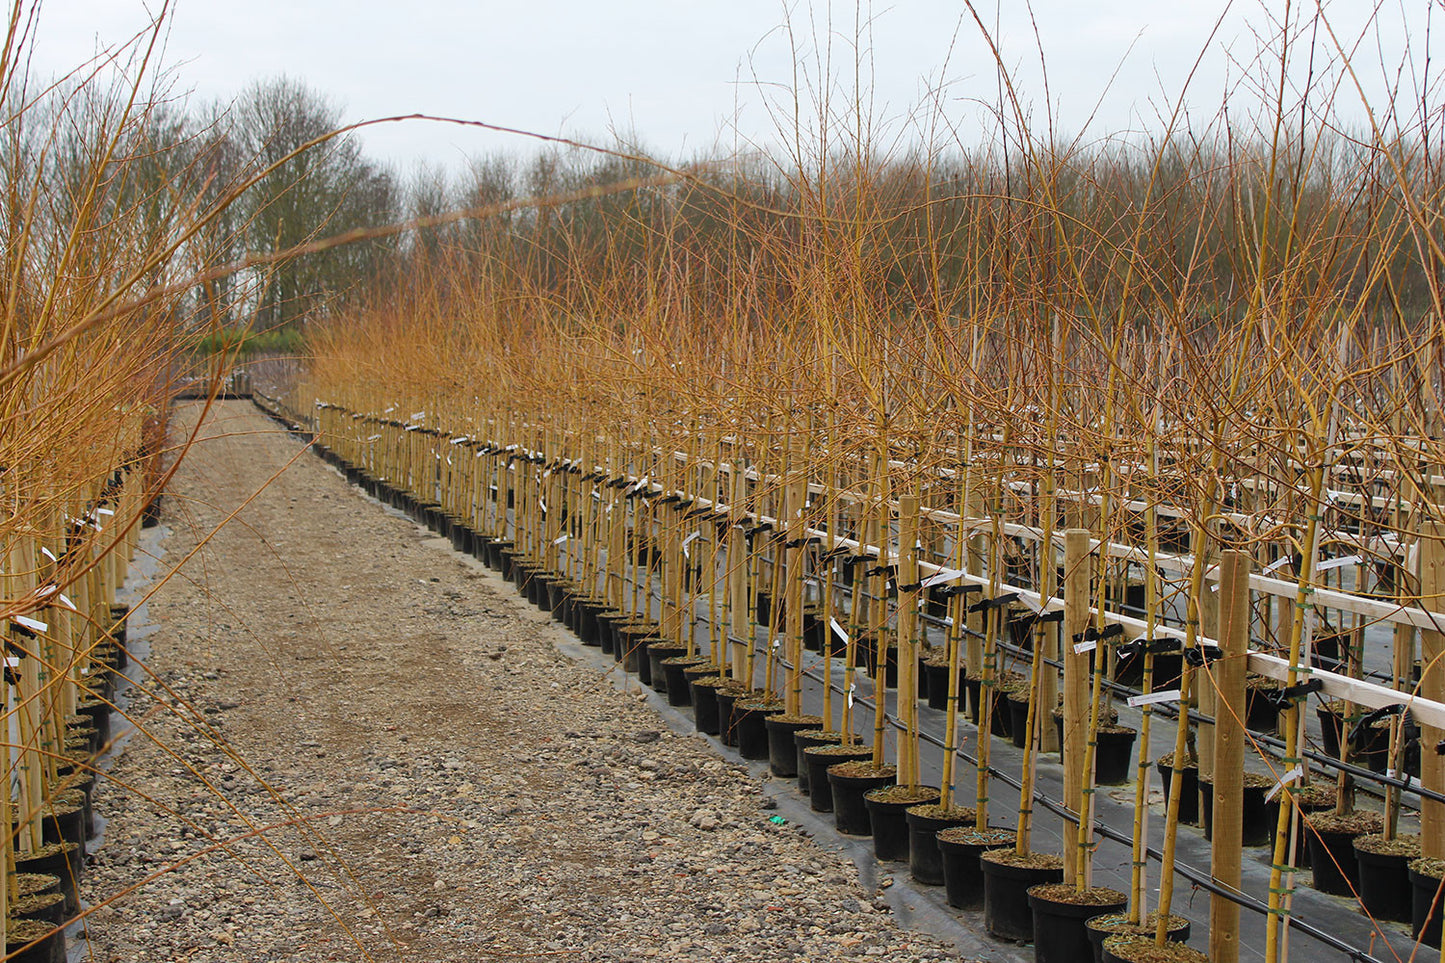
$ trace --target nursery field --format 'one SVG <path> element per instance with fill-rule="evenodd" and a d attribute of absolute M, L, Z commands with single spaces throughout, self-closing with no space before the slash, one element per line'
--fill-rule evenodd
<path fill-rule="evenodd" d="M 246 401 L 219 403 L 165 498 L 163 560 L 180 568 L 148 602 L 150 680 L 126 709 L 147 731 L 120 744 L 95 800 L 106 826 L 81 894 L 97 905 L 86 923 L 96 960 L 472 960 L 524 958 L 741 960 L 887 958 L 919 961 L 957 958 L 946 942 L 897 927 L 851 864 L 787 823 L 780 826 L 757 778 L 692 735 L 677 735 L 650 708 L 595 669 L 558 653 L 562 631 L 503 583 L 403 516 L 361 495 Z M 183 402 L 174 413 L 179 427 L 190 428 L 202 406 Z M 161 874 L 131 894 L 115 896 L 151 874 Z"/>

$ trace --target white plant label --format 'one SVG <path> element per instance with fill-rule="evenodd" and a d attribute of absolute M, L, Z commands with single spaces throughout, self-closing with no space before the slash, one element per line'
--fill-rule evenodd
<path fill-rule="evenodd" d="M 702 532 L 693 532 L 684 539 L 681 546 L 684 556 L 690 559 L 690 544 L 702 536 Z"/>
<path fill-rule="evenodd" d="M 78 611 L 78 610 L 73 602 L 68 596 L 63 593 L 59 593 L 58 598 L 61 603 L 72 611 Z"/>
<path fill-rule="evenodd" d="M 1179 701 L 1180 695 L 1180 689 L 1170 689 L 1146 694 L 1142 694 L 1129 697 L 1127 702 L 1130 707 L 1138 707 L 1146 705 Z"/>
<path fill-rule="evenodd" d="M 17 615 L 13 617 L 15 622 L 28 629 L 37 633 L 43 633 L 47 632 L 49 627 L 47 623 L 30 617 Z"/>
<path fill-rule="evenodd" d="M 552 545 L 560 545 L 567 541 L 570 537 L 570 535 L 565 533 L 553 540 Z"/>
<path fill-rule="evenodd" d="M 548 511 L 546 503 L 544 499 L 539 498 L 539 505 L 543 513 L 546 513 Z"/>
<path fill-rule="evenodd" d="M 830 618 L 830 625 L 831 629 L 843 642 L 846 646 L 849 640 L 846 632 L 836 618 Z"/>
<path fill-rule="evenodd" d="M 42 547 L 41 552 L 53 562 L 58 562 L 57 558 L 48 547 Z"/>
<path fill-rule="evenodd" d="M 97 513 L 102 515 L 113 516 L 115 512 L 111 509 L 103 507 L 98 507 L 96 510 Z"/>
<path fill-rule="evenodd" d="M 1305 774 L 1302 765 L 1296 765 L 1285 773 L 1270 791 L 1266 794 L 1265 801 L 1268 802 L 1274 799 L 1283 788 L 1299 779 Z"/>
<path fill-rule="evenodd" d="M 928 588 L 940 583 L 951 581 L 960 578 L 967 573 L 963 571 L 944 568 L 937 573 L 924 579 L 921 584 L 923 588 Z"/>
<path fill-rule="evenodd" d="M 1357 564 L 1363 561 L 1359 555 L 1351 555 L 1342 557 L 1325 560 L 1320 562 L 1315 569 L 1316 572 L 1321 572 L 1348 565 Z"/>
<path fill-rule="evenodd" d="M 46 598 L 58 591 L 57 585 L 51 584 L 39 588 L 36 593 L 37 597 L 42 598 Z"/>
<path fill-rule="evenodd" d="M 1074 644 L 1073 651 L 1076 654 L 1084 654 L 1093 651 L 1097 648 L 1097 642 L 1093 640 L 1089 640 Z"/>
<path fill-rule="evenodd" d="M 1263 573 L 1266 574 L 1273 572 L 1290 562 L 1291 558 L 1289 555 L 1284 555 L 1272 562 L 1263 569 Z"/>
<path fill-rule="evenodd" d="M 848 707 L 852 708 L 854 704 L 855 698 L 856 683 L 850 685 L 846 694 L 846 702 Z"/>

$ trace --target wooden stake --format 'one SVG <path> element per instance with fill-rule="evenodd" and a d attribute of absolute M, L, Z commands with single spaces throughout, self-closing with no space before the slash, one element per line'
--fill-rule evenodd
<path fill-rule="evenodd" d="M 1086 747 L 1085 716 L 1089 703 L 1087 687 L 1089 668 L 1088 653 L 1075 653 L 1073 641 L 1088 629 L 1091 619 L 1089 595 L 1092 575 L 1091 536 L 1087 530 L 1073 528 L 1065 532 L 1065 615 L 1061 644 L 1064 668 L 1064 742 L 1063 746 L 1064 798 L 1070 805 L 1076 804 L 1084 785 L 1083 765 Z M 1080 867 L 1076 847 L 1065 845 L 1063 854 L 1065 882 L 1076 883 Z M 1075 838 L 1078 831 L 1078 815 L 1076 811 L 1073 818 L 1066 818 L 1064 839 Z"/>
<path fill-rule="evenodd" d="M 1238 892 L 1241 882 L 1242 832 L 1242 798 L 1245 745 L 1245 684 L 1250 615 L 1248 579 L 1252 559 L 1244 552 L 1231 551 L 1223 553 L 1218 609 L 1222 657 L 1212 664 L 1213 685 L 1203 684 L 1201 690 L 1217 690 L 1214 736 L 1211 873 L 1215 881 Z M 1216 894 L 1211 896 L 1209 945 L 1211 963 L 1238 963 L 1240 906 L 1229 898 Z"/>

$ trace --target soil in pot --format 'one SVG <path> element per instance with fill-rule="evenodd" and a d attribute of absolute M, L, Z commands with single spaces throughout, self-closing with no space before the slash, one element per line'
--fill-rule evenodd
<path fill-rule="evenodd" d="M 1394 840 L 1386 840 L 1382 834 L 1369 834 L 1356 837 L 1353 842 L 1359 876 L 1359 897 L 1366 911 L 1374 918 L 1411 923 L 1413 911 L 1413 895 L 1409 875 L 1409 863 L 1421 855 L 1419 837 L 1414 835 L 1398 835 Z"/>
<path fill-rule="evenodd" d="M 1182 784 L 1180 794 L 1179 819 L 1181 823 L 1195 826 L 1199 825 L 1199 790 L 1197 762 L 1192 760 L 1181 771 Z M 1161 780 L 1162 790 L 1167 800 L 1171 791 L 1171 781 L 1175 771 L 1173 767 L 1173 752 L 1162 755 L 1156 762 L 1156 768 Z"/>
<path fill-rule="evenodd" d="M 696 731 L 708 735 L 720 735 L 721 725 L 717 696 L 719 691 L 725 688 L 730 688 L 738 692 L 742 691 L 742 686 L 723 676 L 714 675 L 695 678 L 689 680 Z"/>
<path fill-rule="evenodd" d="M 77 884 L 80 875 L 79 848 L 75 843 L 48 843 L 29 855 L 16 854 L 15 864 L 17 873 L 41 874 L 58 877 L 60 881 L 60 891 L 65 895 L 65 912 L 71 915 L 79 911 Z"/>
<path fill-rule="evenodd" d="M 775 714 L 767 717 L 765 723 L 767 731 L 769 767 L 773 775 L 782 778 L 795 778 L 798 774 L 798 758 L 797 747 L 794 737 L 798 731 L 815 729 L 823 723 L 820 715 L 793 715 Z"/>
<path fill-rule="evenodd" d="M 797 758 L 796 768 L 799 792 L 805 795 L 810 794 L 810 773 L 803 756 L 803 751 L 814 746 L 841 744 L 842 738 L 841 732 L 826 732 L 816 729 L 796 731 L 793 736 Z"/>
<path fill-rule="evenodd" d="M 872 761 L 872 748 L 856 744 L 846 746 L 838 744 L 811 746 L 803 751 L 803 762 L 807 769 L 810 786 L 810 808 L 816 812 L 834 812 L 835 803 L 828 771 L 831 766 L 848 761 Z"/>
<path fill-rule="evenodd" d="M 837 830 L 846 835 L 867 836 L 872 834 L 871 822 L 865 796 L 871 790 L 889 785 L 896 779 L 896 767 L 889 765 L 874 767 L 870 755 L 870 759 L 835 763 L 827 769 L 827 776 L 832 790 L 834 818 Z"/>
<path fill-rule="evenodd" d="M 910 832 L 907 812 L 912 807 L 922 804 L 935 804 L 939 798 L 939 790 L 934 787 L 913 787 L 893 785 L 876 788 L 865 794 L 864 801 L 868 810 L 876 858 L 885 861 L 908 861 L 910 857 Z"/>
<path fill-rule="evenodd" d="M 1313 814 L 1331 811 L 1336 806 L 1334 787 L 1319 783 L 1292 790 L 1294 799 L 1304 813 L 1313 819 Z M 1292 865 L 1302 869 L 1310 867 L 1310 852 L 1307 841 L 1308 829 L 1302 819 L 1295 835 L 1295 851 L 1291 853 Z M 1278 807 L 1284 794 L 1282 793 L 1266 803 L 1266 824 L 1272 834 L 1278 822 Z"/>
<path fill-rule="evenodd" d="M 1132 925 L 1126 912 L 1099 915 L 1086 920 L 1085 925 L 1093 956 L 1094 963 L 1103 963 L 1103 943 L 1108 936 L 1118 933 L 1143 936 L 1153 939 L 1159 918 L 1157 913 L 1148 914 L 1141 926 Z M 1191 924 L 1186 918 L 1171 914 L 1166 935 L 1169 941 L 1181 943 L 1187 942 L 1191 932 Z"/>
<path fill-rule="evenodd" d="M 1305 828 L 1313 873 L 1313 886 L 1318 891 L 1338 895 L 1352 895 L 1359 885 L 1358 865 L 1354 853 L 1353 842 L 1356 837 L 1383 831 L 1383 820 L 1378 812 L 1357 811 L 1342 816 L 1331 813 L 1312 816 Z"/>
<path fill-rule="evenodd" d="M 1441 895 L 1442 879 L 1445 879 L 1445 860 L 1422 858 L 1416 858 L 1409 865 L 1409 875 L 1412 891 L 1412 937 L 1427 946 L 1439 949 L 1441 940 L 1441 921 L 1445 908 L 1445 895 Z"/>
<path fill-rule="evenodd" d="M 690 706 L 691 696 L 685 672 L 685 668 L 707 663 L 706 657 L 695 655 L 675 655 L 661 660 L 660 665 L 664 673 L 665 689 L 669 706 Z"/>
<path fill-rule="evenodd" d="M 5 943 L 6 959 L 12 963 L 51 963 L 55 960 L 65 960 L 64 933 L 47 922 L 18 919 L 8 921 Z"/>
<path fill-rule="evenodd" d="M 1063 858 L 1050 854 L 1034 853 L 1019 855 L 1011 847 L 985 851 L 979 856 L 984 882 L 984 924 L 988 932 L 996 938 L 1025 943 L 1034 941 L 1033 915 L 1027 895 L 1029 888 L 1040 884 L 1062 882 Z"/>
<path fill-rule="evenodd" d="M 1062 698 L 1059 703 L 1053 711 L 1052 716 L 1058 743 L 1061 748 L 1064 744 L 1065 738 L 1063 724 L 1064 716 L 1062 706 Z M 1118 712 L 1113 706 L 1101 707 L 1101 728 L 1118 726 Z"/>
<path fill-rule="evenodd" d="M 743 759 L 756 760 L 769 758 L 770 753 L 769 738 L 766 724 L 767 716 L 783 712 L 784 701 L 771 696 L 746 700 L 735 700 L 732 716 L 732 722 L 737 734 L 737 748 Z"/>
<path fill-rule="evenodd" d="M 1016 839 L 1014 830 L 995 828 L 980 830 L 970 827 L 955 827 L 939 831 L 935 838 L 941 855 L 946 899 L 950 906 L 962 909 L 980 909 L 984 901 L 984 884 L 980 859 L 983 852 L 1010 845 Z"/>
<path fill-rule="evenodd" d="M 615 661 L 622 664 L 625 671 L 636 671 L 637 646 L 641 639 L 646 638 L 656 632 L 657 627 L 651 620 L 644 618 L 635 618 L 620 622 L 613 622 L 613 641 L 614 645 L 612 653 Z"/>
<path fill-rule="evenodd" d="M 1059 883 L 1046 883 L 1029 887 L 1028 900 L 1033 916 L 1035 963 L 1072 963 L 1090 958 L 1093 953 L 1085 922 L 1095 916 L 1120 913 L 1127 908 L 1128 899 L 1125 893 L 1104 887 L 1091 887 L 1081 891 L 1071 884 Z"/>
<path fill-rule="evenodd" d="M 915 881 L 927 885 L 937 886 L 945 883 L 941 853 L 935 836 L 940 830 L 971 825 L 976 819 L 975 811 L 967 807 L 952 806 L 946 809 L 934 802 L 909 807 L 906 811 L 909 836 L 909 854 L 910 874 Z"/>
<path fill-rule="evenodd" d="M 1241 795 L 1242 817 L 1241 842 L 1243 846 L 1260 846 L 1272 842 L 1276 828 L 1277 811 L 1266 804 L 1265 797 L 1275 784 L 1275 780 L 1260 773 L 1246 772 L 1243 776 L 1243 786 Z M 1202 823 L 1205 840 L 1212 840 L 1214 792 L 1212 783 L 1200 777 L 1199 784 Z"/>
<path fill-rule="evenodd" d="M 52 926 L 58 926 L 66 920 L 64 909 L 64 896 L 60 892 L 52 891 L 21 897 L 12 903 L 9 910 L 14 918 L 33 920 L 46 923 Z"/>
<path fill-rule="evenodd" d="M 1155 945 L 1153 935 L 1141 936 L 1126 932 L 1111 935 L 1103 942 L 1103 960 L 1107 963 L 1210 963 L 1208 956 L 1179 942 L 1168 941 L 1162 946 Z"/>

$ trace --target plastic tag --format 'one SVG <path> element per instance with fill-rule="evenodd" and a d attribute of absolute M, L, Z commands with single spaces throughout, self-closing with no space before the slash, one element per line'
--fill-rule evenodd
<path fill-rule="evenodd" d="M 1093 651 L 1097 648 L 1097 642 L 1093 640 L 1088 640 L 1077 643 L 1073 645 L 1073 651 L 1075 655 L 1084 654 Z"/>
<path fill-rule="evenodd" d="M 1361 563 L 1361 558 L 1359 555 L 1351 555 L 1327 560 L 1320 562 L 1315 569 L 1316 572 L 1321 572 L 1348 565 Z"/>
<path fill-rule="evenodd" d="M 846 645 L 849 640 L 846 632 L 836 618 L 830 618 L 830 625 L 831 629 Z"/>
<path fill-rule="evenodd" d="M 565 542 L 570 538 L 569 534 L 565 533 L 553 540 L 552 545 L 560 545 Z"/>
<path fill-rule="evenodd" d="M 37 633 L 43 633 L 47 632 L 49 627 L 47 623 L 30 617 L 17 615 L 13 617 L 14 621 L 26 628 Z"/>
<path fill-rule="evenodd" d="M 1127 704 L 1131 707 L 1138 707 L 1146 705 L 1178 701 L 1180 697 L 1180 689 L 1173 689 L 1128 697 Z"/>
<path fill-rule="evenodd" d="M 1302 777 L 1304 773 L 1302 765 L 1296 765 L 1285 773 L 1270 791 L 1265 795 L 1265 801 L 1268 802 L 1274 799 L 1279 793 L 1286 786 Z"/>
<path fill-rule="evenodd" d="M 963 571 L 944 568 L 937 573 L 922 580 L 921 584 L 923 588 L 928 588 L 940 583 L 950 581 L 962 577 L 968 573 Z"/>

